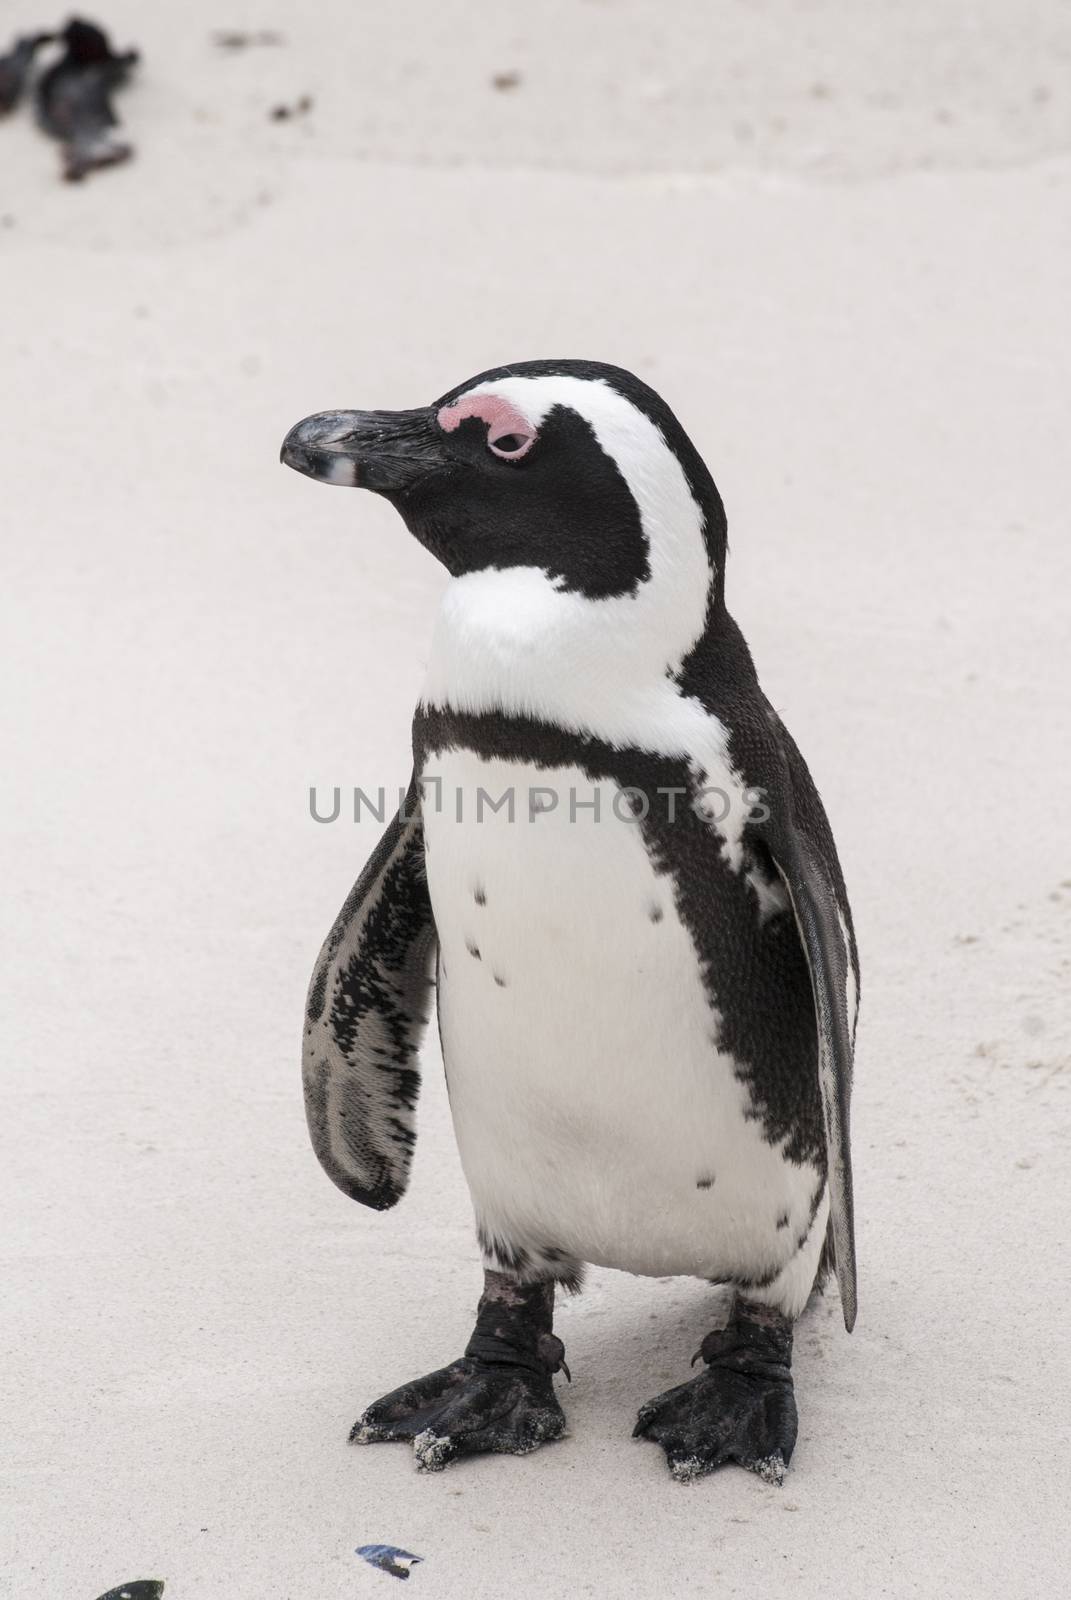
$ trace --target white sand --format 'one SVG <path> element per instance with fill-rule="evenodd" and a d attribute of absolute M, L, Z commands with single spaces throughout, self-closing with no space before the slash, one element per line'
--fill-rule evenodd
<path fill-rule="evenodd" d="M 777 3 L 669 8 L 635 4 L 317 6 L 337 26 L 328 47 L 282 3 L 150 7 L 114 0 L 107 19 L 147 52 L 140 83 L 122 101 L 139 162 L 69 192 L 27 119 L 0 129 L 0 393 L 8 755 L 3 846 L 5 1339 L 2 1468 L 8 1594 L 83 1600 L 136 1575 L 167 1578 L 167 1600 L 302 1600 L 392 1593 L 353 1548 L 383 1540 L 423 1555 L 411 1592 L 450 1597 L 814 1596 L 1038 1597 L 1066 1582 L 1069 1138 L 1067 754 L 1071 109 L 1067 7 L 978 0 L 882 7 Z M 827 798 L 853 896 L 865 967 L 855 1118 L 861 1312 L 849 1339 L 833 1294 L 797 1330 L 801 1441 L 783 1492 L 735 1470 L 683 1490 L 630 1431 L 638 1403 L 686 1375 L 711 1295 L 702 1285 L 599 1274 L 558 1319 L 575 1380 L 564 1396 L 573 1436 L 524 1460 L 486 1459 L 422 1480 L 404 1447 L 347 1450 L 348 1423 L 381 1391 L 458 1353 L 470 1326 L 479 1268 L 438 1062 L 429 1049 L 415 1184 L 386 1217 L 353 1207 L 323 1177 L 306 1142 L 297 1066 L 304 987 L 318 944 L 373 841 L 373 828 L 312 823 L 307 785 L 399 783 L 440 575 L 383 504 L 316 488 L 275 465 L 282 432 L 312 408 L 420 403 L 486 364 L 548 354 L 588 355 L 630 365 L 663 390 L 708 458 L 730 508 L 730 602 Z M 207 42 L 212 26 L 281 27 L 288 45 L 226 57 Z M 268 106 L 309 91 L 318 103 L 305 122 L 270 124 Z M 49 19 L 21 0 L 0 14 L 3 29 Z M 488 75 L 512 68 L 524 82 L 497 94 Z"/>

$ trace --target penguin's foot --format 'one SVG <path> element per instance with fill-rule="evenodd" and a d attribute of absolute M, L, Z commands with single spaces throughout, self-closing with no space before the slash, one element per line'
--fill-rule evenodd
<path fill-rule="evenodd" d="M 738 1306 L 729 1325 L 706 1336 L 693 1362 L 701 1356 L 708 1366 L 699 1376 L 660 1395 L 642 1406 L 633 1435 L 661 1443 L 671 1472 L 678 1482 L 690 1482 L 726 1463 L 738 1463 L 774 1485 L 781 1484 L 796 1441 L 798 1423 L 791 1373 L 792 1322 L 779 1314 L 758 1306 Z"/>
<path fill-rule="evenodd" d="M 552 1283 L 522 1285 L 499 1273 L 487 1271 L 475 1329 L 463 1356 L 446 1367 L 396 1389 L 368 1408 L 351 1431 L 350 1442 L 411 1441 L 419 1470 L 438 1471 L 462 1456 L 484 1453 L 525 1454 L 564 1434 L 567 1422 L 553 1391 L 552 1374 L 566 1368 L 563 1345 L 552 1333 L 554 1287 Z"/>
<path fill-rule="evenodd" d="M 350 1442 L 364 1444 L 385 1441 L 411 1441 L 420 1471 L 439 1471 L 461 1456 L 485 1453 L 525 1454 L 564 1434 L 567 1422 L 553 1391 L 549 1372 L 537 1376 L 523 1368 L 488 1364 L 466 1355 L 445 1368 L 403 1386 L 369 1407 L 353 1428 Z"/>

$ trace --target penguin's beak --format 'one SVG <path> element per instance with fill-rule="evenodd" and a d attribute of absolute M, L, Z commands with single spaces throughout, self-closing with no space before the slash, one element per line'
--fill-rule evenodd
<path fill-rule="evenodd" d="M 327 484 L 354 487 L 359 486 L 387 496 L 401 494 L 423 478 L 447 465 L 444 435 L 431 408 L 406 411 L 327 411 L 309 416 L 290 429 L 282 445 L 280 461 L 300 472 Z"/>

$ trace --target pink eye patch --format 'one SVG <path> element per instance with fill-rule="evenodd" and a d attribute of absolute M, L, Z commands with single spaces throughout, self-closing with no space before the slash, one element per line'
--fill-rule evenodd
<path fill-rule="evenodd" d="M 516 460 L 524 456 L 535 442 L 536 434 L 532 425 L 515 406 L 503 397 L 488 393 L 462 397 L 459 401 L 441 408 L 437 415 L 437 421 L 444 431 L 453 432 L 466 418 L 475 417 L 487 423 L 488 428 L 487 443 L 492 452 L 504 459 Z"/>

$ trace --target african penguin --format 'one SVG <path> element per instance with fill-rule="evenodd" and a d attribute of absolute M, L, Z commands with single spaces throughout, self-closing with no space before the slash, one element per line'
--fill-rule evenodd
<path fill-rule="evenodd" d="M 555 1285 L 578 1288 L 586 1262 L 646 1275 L 699 1275 L 735 1291 L 728 1323 L 703 1338 L 701 1374 L 642 1406 L 635 1433 L 661 1443 L 674 1476 L 686 1481 L 732 1460 L 780 1483 L 798 1431 L 790 1368 L 793 1324 L 826 1267 L 835 1266 L 847 1328 L 856 1314 L 848 1118 L 859 970 L 845 887 L 826 816 L 800 751 L 760 689 L 749 650 L 724 605 L 726 526 L 721 499 L 703 462 L 669 407 L 634 375 L 603 364 L 566 360 L 522 363 L 481 374 L 427 407 L 405 412 L 323 412 L 290 431 L 281 458 L 310 477 L 381 493 L 449 572 L 413 730 L 414 771 L 408 795 L 347 900 L 315 967 L 306 1019 L 305 1080 L 309 1125 L 319 1161 L 348 1196 L 382 1209 L 404 1193 L 415 1136 L 419 1046 L 435 994 L 455 1134 L 473 1202 L 486 1275 L 474 1332 L 463 1357 L 371 1405 L 353 1428 L 354 1441 L 409 1440 L 425 1470 L 478 1451 L 524 1452 L 561 1435 L 566 1424 L 550 1380 L 565 1358 L 552 1326 Z"/>
<path fill-rule="evenodd" d="M 69 21 L 58 38 L 65 46 L 65 54 L 43 74 L 36 87 L 35 94 L 38 121 L 45 132 L 63 143 L 64 179 L 81 182 L 92 170 L 127 161 L 133 153 L 132 146 L 116 137 L 117 116 L 111 103 L 113 92 L 126 83 L 139 58 L 137 50 L 115 53 L 107 36 L 97 25 L 75 18 Z"/>

